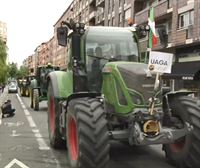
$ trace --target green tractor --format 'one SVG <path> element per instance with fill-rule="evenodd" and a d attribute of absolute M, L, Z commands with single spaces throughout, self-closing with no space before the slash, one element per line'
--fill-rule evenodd
<path fill-rule="evenodd" d="M 49 73 L 53 71 L 59 70 L 61 69 L 57 66 L 54 66 L 50 64 L 46 65 L 38 66 L 36 70 L 36 74 L 34 79 L 30 81 L 30 93 L 31 103 L 30 107 L 37 111 L 39 110 L 39 102 L 46 100 L 47 100 L 47 77 Z"/>
<path fill-rule="evenodd" d="M 126 28 L 93 26 L 89 27 L 85 27 L 83 23 L 75 23 L 71 20 L 70 22 L 62 22 L 61 26 L 57 30 L 58 44 L 62 46 L 67 46 L 69 63 L 67 71 L 54 71 L 48 75 L 48 124 L 50 144 L 54 148 L 62 148 L 65 143 L 66 145 L 71 168 L 103 168 L 107 166 L 109 161 L 110 140 L 118 140 L 129 144 L 138 146 L 143 145 L 162 144 L 167 157 L 170 161 L 178 166 L 186 167 L 199 168 L 200 164 L 199 158 L 200 152 L 200 109 L 192 97 L 190 96 L 191 92 L 173 92 L 168 88 L 162 86 L 162 80 L 155 74 L 148 74 L 148 65 L 144 63 L 140 63 L 140 54 L 138 36 L 149 30 L 143 27 L 130 27 Z"/>
<path fill-rule="evenodd" d="M 30 89 L 31 79 L 32 81 L 35 77 L 35 75 L 30 75 L 26 76 L 21 79 L 20 80 L 19 89 L 20 87 L 20 92 L 21 96 L 24 96 L 29 97 L 30 95 Z"/>

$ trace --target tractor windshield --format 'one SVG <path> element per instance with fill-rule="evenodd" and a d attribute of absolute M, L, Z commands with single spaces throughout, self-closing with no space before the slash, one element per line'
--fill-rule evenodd
<path fill-rule="evenodd" d="M 112 27 L 103 27 L 98 26 L 94 27 L 90 27 L 87 33 L 86 40 L 86 44 L 85 48 L 86 54 L 86 64 L 90 84 L 94 84 L 94 88 L 98 88 L 97 90 L 101 89 L 100 88 L 101 82 L 101 70 L 106 63 L 110 61 L 132 61 L 137 62 L 139 57 L 138 50 L 138 45 L 136 41 L 135 37 L 132 31 L 129 30 L 124 28 Z M 99 78 L 99 80 L 95 80 Z"/>
<path fill-rule="evenodd" d="M 86 55 L 90 57 L 102 58 L 102 59 L 110 61 L 114 60 L 115 61 L 134 61 L 134 62 L 138 61 L 138 46 L 133 34 L 131 31 L 124 28 L 108 27 L 107 28 L 103 27 L 93 27 L 89 29 L 86 39 Z"/>

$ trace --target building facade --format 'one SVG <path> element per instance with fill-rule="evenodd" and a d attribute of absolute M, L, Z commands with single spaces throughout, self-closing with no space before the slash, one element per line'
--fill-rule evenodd
<path fill-rule="evenodd" d="M 151 5 L 155 10 L 155 19 L 156 29 L 161 28 L 165 29 L 166 35 L 166 45 L 164 48 L 160 43 L 153 49 L 158 50 L 162 50 L 174 53 L 176 62 L 199 61 L 200 61 L 200 20 L 198 16 L 200 16 L 200 12 L 199 8 L 200 2 L 199 0 L 162 0 L 158 1 L 154 1 Z M 147 23 L 148 13 L 150 7 L 143 2 L 140 2 L 143 8 L 135 14 L 135 19 L 137 24 L 143 24 Z M 144 46 L 145 41 L 144 39 L 143 46 Z"/>
<path fill-rule="evenodd" d="M 7 27 L 5 22 L 0 21 L 0 36 L 5 43 L 7 43 Z"/>
<path fill-rule="evenodd" d="M 54 64 L 59 66 L 63 69 L 67 68 L 68 61 L 67 56 L 68 48 L 59 46 L 57 40 L 56 29 L 60 26 L 62 21 L 69 21 L 69 19 L 73 19 L 76 22 L 82 22 L 87 25 L 104 26 L 114 26 L 123 27 L 127 26 L 127 19 L 131 18 L 139 25 L 148 23 L 148 20 L 150 7 L 154 7 L 155 23 L 157 32 L 157 36 L 159 34 L 158 30 L 161 30 L 165 32 L 165 44 L 161 43 L 158 37 L 158 44 L 152 50 L 156 50 L 168 52 L 175 54 L 174 61 L 177 62 L 200 61 L 200 9 L 199 11 L 200 1 L 198 0 L 130 0 L 73 0 L 61 16 L 54 25 L 54 35 L 48 42 L 38 48 L 40 48 L 35 55 L 40 64 L 45 64 L 47 60 Z M 140 40 L 141 48 L 142 52 L 145 52 L 147 48 L 148 37 Z M 45 50 L 45 45 L 47 45 L 46 51 L 38 51 L 41 50 Z"/>
<path fill-rule="evenodd" d="M 147 24 L 148 20 L 150 7 L 154 7 L 156 30 L 160 29 L 166 32 L 165 41 L 165 45 L 161 44 L 158 37 L 158 43 L 153 49 L 167 52 L 174 53 L 175 57 L 175 61 L 182 61 L 180 62 L 189 61 L 200 60 L 200 18 L 197 16 L 200 16 L 200 12 L 199 8 L 200 2 L 199 0 L 151 0 L 147 1 L 135 0 L 74 0 L 60 18 L 54 26 L 55 30 L 54 32 L 56 33 L 56 28 L 60 25 L 61 21 L 65 21 L 71 18 L 76 21 L 84 22 L 87 25 L 117 26 L 122 27 L 127 26 L 127 19 L 132 18 L 137 25 L 143 24 Z M 63 65 L 63 61 L 67 63 L 67 59 L 62 56 L 67 55 L 67 48 L 57 46 L 57 42 L 54 41 L 56 57 L 57 58 L 56 65 Z M 148 39 L 141 39 L 141 47 L 143 52 L 146 51 Z M 56 34 L 53 35 L 56 37 Z M 157 31 L 157 35 L 159 34 Z"/>

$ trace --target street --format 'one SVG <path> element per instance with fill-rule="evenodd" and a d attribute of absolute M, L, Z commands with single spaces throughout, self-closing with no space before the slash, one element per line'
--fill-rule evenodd
<path fill-rule="evenodd" d="M 49 144 L 47 122 L 47 101 L 40 102 L 40 111 L 33 111 L 30 107 L 30 97 L 22 97 L 17 94 L 7 94 L 7 90 L 5 88 L 5 93 L 1 95 L 1 103 L 7 99 L 11 99 L 12 105 L 16 110 L 15 116 L 6 118 L 0 119 L 0 168 L 46 168 L 44 167 L 53 168 L 70 168 L 67 159 L 67 149 L 59 150 L 55 150 L 50 148 Z M 131 147 L 127 145 L 117 142 L 111 142 L 110 161 L 109 168 L 161 168 L 173 168 L 167 161 L 164 156 L 161 145 L 138 147 Z"/>

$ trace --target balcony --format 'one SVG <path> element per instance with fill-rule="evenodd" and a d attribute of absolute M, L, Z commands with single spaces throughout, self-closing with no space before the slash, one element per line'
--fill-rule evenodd
<path fill-rule="evenodd" d="M 99 7 L 105 7 L 105 0 L 96 0 L 96 6 Z"/>
<path fill-rule="evenodd" d="M 158 18 L 164 18 L 172 12 L 172 0 L 163 0 L 153 4 L 152 5 L 154 8 L 155 15 L 154 13 L 155 19 Z M 148 7 L 144 9 L 135 14 L 135 20 L 137 24 L 141 24 L 147 22 L 147 18 L 149 17 L 149 7 Z"/>
<path fill-rule="evenodd" d="M 105 18 L 104 12 L 100 12 L 102 13 L 97 14 L 96 19 L 96 25 L 102 25 L 103 27 Z"/>
<path fill-rule="evenodd" d="M 168 11 L 173 11 L 168 9 L 171 8 L 170 5 L 172 3 L 168 3 L 172 0 L 168 1 L 170 0 L 164 0 L 162 1 L 158 2 L 160 3 L 155 4 L 154 8 L 155 14 L 155 18 L 157 18 L 167 14 L 168 13 L 170 12 Z"/>
<path fill-rule="evenodd" d="M 89 15 L 89 20 L 90 20 L 96 17 L 96 11 L 92 11 Z"/>
<path fill-rule="evenodd" d="M 135 20 L 136 24 L 139 24 L 137 25 L 147 22 L 148 15 L 148 11 L 149 12 L 147 8 L 135 14 Z"/>
<path fill-rule="evenodd" d="M 177 29 L 176 36 L 176 45 L 181 45 L 185 44 L 187 37 L 187 33 L 188 29 L 179 29 L 178 31 Z"/>

